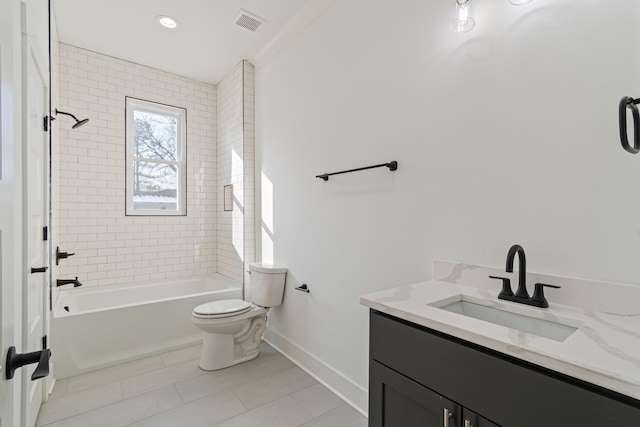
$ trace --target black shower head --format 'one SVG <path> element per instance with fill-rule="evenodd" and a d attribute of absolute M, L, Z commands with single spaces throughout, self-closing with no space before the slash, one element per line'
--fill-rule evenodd
<path fill-rule="evenodd" d="M 89 120 L 88 118 L 75 122 L 77 123 L 72 126 L 72 129 L 76 129 L 80 127 L 90 121 Z"/>
<path fill-rule="evenodd" d="M 76 122 L 72 127 L 72 129 L 76 129 L 85 124 L 90 120 L 88 119 L 78 120 L 73 114 L 61 111 L 59 111 L 56 107 L 55 111 L 56 115 L 61 114 L 69 116 L 73 118 Z"/>

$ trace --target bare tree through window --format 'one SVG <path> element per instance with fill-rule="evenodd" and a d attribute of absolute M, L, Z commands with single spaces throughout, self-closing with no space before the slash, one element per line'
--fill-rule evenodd
<path fill-rule="evenodd" d="M 128 123 L 128 134 L 131 138 L 129 163 L 132 168 L 132 172 L 129 176 L 132 188 L 131 194 L 133 211 L 161 211 L 177 213 L 180 209 L 181 186 L 183 163 L 181 145 L 181 120 L 184 120 L 184 115 L 161 111 L 164 108 L 175 108 L 155 104 L 150 107 L 146 101 L 135 100 L 128 103 L 128 107 L 132 107 L 132 111 L 127 113 L 133 123 Z"/>

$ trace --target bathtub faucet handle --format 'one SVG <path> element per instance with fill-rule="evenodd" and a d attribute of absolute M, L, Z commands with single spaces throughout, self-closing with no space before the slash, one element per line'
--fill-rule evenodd
<path fill-rule="evenodd" d="M 77 276 L 76 275 L 75 279 L 57 279 L 56 282 L 56 286 L 61 286 L 69 284 L 73 284 L 75 288 L 76 287 L 82 286 L 82 283 L 80 283 Z"/>
<path fill-rule="evenodd" d="M 59 250 L 59 247 L 56 247 L 55 260 L 56 258 L 56 265 L 60 265 L 59 264 L 60 259 L 65 259 L 67 258 L 75 255 L 75 253 L 63 252 Z"/>

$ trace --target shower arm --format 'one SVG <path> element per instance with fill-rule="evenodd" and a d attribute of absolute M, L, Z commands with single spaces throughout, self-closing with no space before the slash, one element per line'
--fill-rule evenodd
<path fill-rule="evenodd" d="M 72 117 L 76 122 L 78 122 L 81 120 L 78 120 L 76 116 L 70 113 L 62 111 L 59 111 L 56 107 L 55 112 L 56 115 L 60 114 L 65 115 Z M 51 119 L 54 120 L 56 119 L 52 117 Z"/>
<path fill-rule="evenodd" d="M 72 127 L 72 129 L 76 129 L 90 121 L 89 120 L 88 118 L 81 120 L 80 120 L 74 115 L 70 113 L 62 111 L 59 111 L 56 107 L 55 112 L 56 115 L 60 114 L 65 115 L 72 117 L 75 121 L 76 122 Z M 51 117 L 50 118 L 51 120 L 55 120 L 55 118 Z"/>

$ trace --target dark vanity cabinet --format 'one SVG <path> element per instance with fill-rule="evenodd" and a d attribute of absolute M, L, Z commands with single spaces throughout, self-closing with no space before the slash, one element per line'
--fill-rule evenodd
<path fill-rule="evenodd" d="M 591 427 L 640 426 L 640 401 L 608 391 L 581 381 L 510 357 L 429 329 L 371 310 L 369 420 L 370 427 Z"/>
<path fill-rule="evenodd" d="M 370 395 L 370 409 L 369 414 L 370 426 L 434 427 L 450 426 L 481 427 L 496 427 L 497 425 L 481 417 L 467 408 L 464 408 L 450 400 L 378 362 L 372 360 L 370 367 L 371 382 Z"/>

